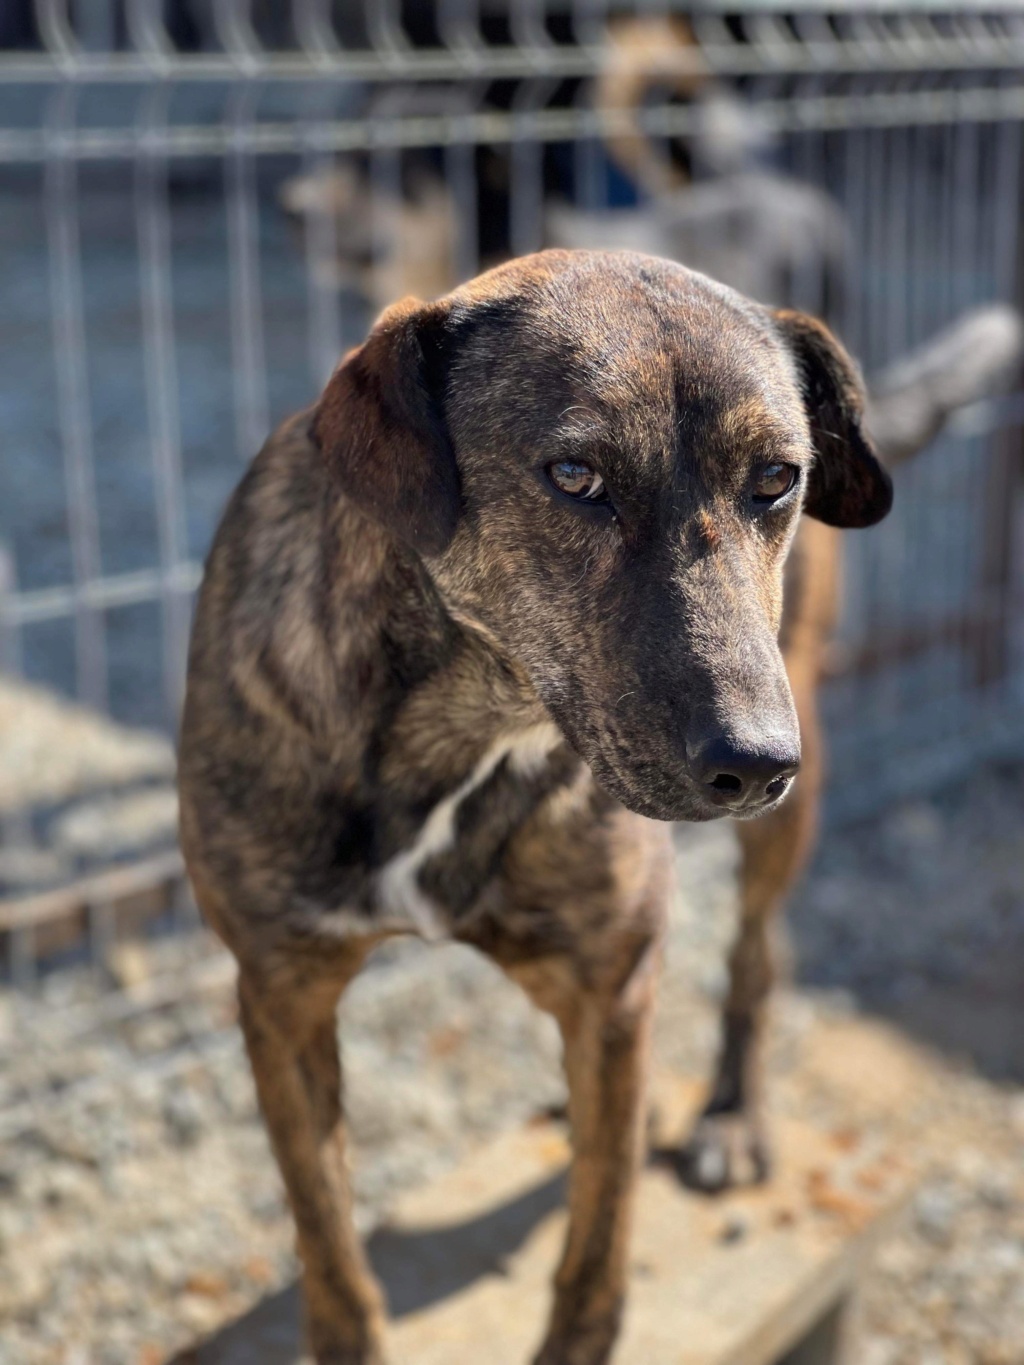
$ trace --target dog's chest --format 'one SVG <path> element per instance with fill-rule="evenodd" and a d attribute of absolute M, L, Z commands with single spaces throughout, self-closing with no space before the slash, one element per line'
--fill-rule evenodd
<path fill-rule="evenodd" d="M 468 912 L 497 870 L 510 838 L 547 794 L 568 780 L 579 763 L 565 748 L 554 725 L 546 724 L 499 739 L 491 745 L 464 781 L 430 811 L 413 842 L 383 866 L 376 879 L 375 900 L 387 920 L 404 923 L 426 937 L 441 937 Z"/>

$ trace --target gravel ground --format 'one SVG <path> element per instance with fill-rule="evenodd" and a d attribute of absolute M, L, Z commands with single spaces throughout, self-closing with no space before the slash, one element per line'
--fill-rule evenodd
<path fill-rule="evenodd" d="M 106 994 L 99 1018 L 96 979 L 84 970 L 54 973 L 31 1003 L 0 996 L 0 1363 L 8 1365 L 153 1365 L 295 1277 L 291 1230 L 261 1127 L 232 1015 L 225 961 L 202 934 L 125 951 L 111 966 L 127 990 Z M 893 1113 L 893 1124 L 913 1129 L 930 1173 L 902 1230 L 885 1245 L 864 1292 L 857 1365 L 1013 1365 L 1024 1360 L 1024 1057 L 1015 1053 L 1022 1030 L 1024 956 L 1024 769 L 991 768 L 935 798 L 828 836 L 790 918 L 796 987 L 778 998 L 773 1053 L 777 1106 L 812 1104 L 787 1082 L 837 1022 L 858 1009 L 888 1017 L 928 1050 L 936 1082 L 925 1110 Z M 561 1101 L 563 1094 L 554 1029 L 486 961 L 465 950 L 406 944 L 391 950 L 349 991 L 343 1021 L 360 1223 L 374 1226 L 398 1191 L 434 1177 L 470 1146 Z M 734 844 L 727 826 L 680 830 L 680 881 L 657 1030 L 659 1061 L 701 1075 L 715 1048 L 714 1012 L 733 915 Z M 152 1009 L 167 979 L 193 983 L 186 1003 Z M 881 1078 L 849 1075 L 850 1095 Z M 831 1064 L 838 1094 L 846 1083 L 841 1063 Z"/>
<path fill-rule="evenodd" d="M 1024 1360 L 1024 984 L 1024 768 L 992 765 L 926 801 L 918 801 L 827 838 L 789 919 L 801 980 L 844 993 L 861 1009 L 889 1018 L 934 1052 L 941 1089 L 934 1130 L 920 1132 L 934 1171 L 919 1193 L 908 1227 L 884 1247 L 865 1295 L 862 1349 L 856 1358 L 865 1365 L 1017 1365 Z"/>
<path fill-rule="evenodd" d="M 13 897 L 63 885 L 113 862 L 171 849 L 176 843 L 177 809 L 174 787 L 174 748 L 160 733 L 126 727 L 49 692 L 4 675 L 0 676 L 0 897 Z"/>

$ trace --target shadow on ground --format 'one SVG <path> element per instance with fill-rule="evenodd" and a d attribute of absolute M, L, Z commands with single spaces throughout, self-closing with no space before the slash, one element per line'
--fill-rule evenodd
<path fill-rule="evenodd" d="M 845 990 L 862 1010 L 884 1017 L 918 1040 L 997 1083 L 1024 1084 L 1024 803 L 1024 763 L 1006 758 L 980 766 L 940 789 L 882 810 L 869 820 L 826 830 L 810 872 L 797 892 L 787 916 L 801 986 Z"/>
<path fill-rule="evenodd" d="M 905 1000 L 875 1002 L 869 995 L 862 1006 L 897 1025 L 910 1036 L 997 1083 L 1024 1084 L 1024 962 L 1005 962 L 967 982 L 953 986 L 930 982 L 920 983 Z"/>
<path fill-rule="evenodd" d="M 460 1224 L 416 1231 L 378 1230 L 368 1240 L 367 1247 L 373 1266 L 386 1292 L 391 1318 L 398 1319 L 456 1294 L 484 1276 L 502 1272 L 503 1263 L 520 1248 L 540 1221 L 565 1203 L 565 1175 L 563 1171 L 507 1203 Z M 294 1284 L 263 1299 L 249 1312 L 204 1342 L 174 1356 L 168 1365 L 297 1365 L 302 1358 L 298 1285 Z"/>

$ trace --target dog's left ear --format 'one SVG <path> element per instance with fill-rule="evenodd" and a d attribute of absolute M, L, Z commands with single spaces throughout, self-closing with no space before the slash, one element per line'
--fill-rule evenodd
<path fill-rule="evenodd" d="M 454 533 L 460 506 L 459 476 L 444 417 L 444 330 L 450 308 L 443 300 L 429 305 L 409 297 L 389 307 L 377 321 L 365 343 L 344 358 L 329 381 L 314 414 L 310 432 L 340 489 L 379 523 L 420 554 L 438 555 L 446 548 Z"/>
<path fill-rule="evenodd" d="M 855 364 L 825 326 L 812 317 L 796 311 L 780 310 L 773 317 L 796 361 L 817 459 L 811 472 L 804 511 L 815 518 L 837 527 L 867 527 L 883 519 L 891 508 L 893 492 L 890 476 L 879 460 L 863 426 L 864 388 Z"/>

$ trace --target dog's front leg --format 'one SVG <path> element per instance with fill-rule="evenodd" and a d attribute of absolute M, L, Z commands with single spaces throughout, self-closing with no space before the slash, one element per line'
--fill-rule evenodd
<path fill-rule="evenodd" d="M 534 970 L 516 974 L 536 1001 L 556 1015 L 563 1037 L 573 1149 L 569 1186 L 569 1225 L 562 1259 L 556 1276 L 554 1304 L 546 1337 L 533 1365 L 606 1365 L 619 1329 L 626 1287 L 628 1246 L 635 1182 L 643 1151 L 644 1113 L 656 949 L 651 945 L 624 985 L 612 992 L 563 986 L 558 999 L 539 986 Z"/>
<path fill-rule="evenodd" d="M 383 1365 L 383 1296 L 369 1268 L 354 1227 L 347 1169 L 335 1011 L 340 992 L 363 960 L 360 954 L 340 979 L 333 977 L 325 984 L 298 982 L 270 986 L 242 972 L 239 987 L 240 1014 L 260 1104 L 297 1224 L 299 1253 L 304 1267 L 303 1289 L 309 1346 L 318 1365 Z"/>

